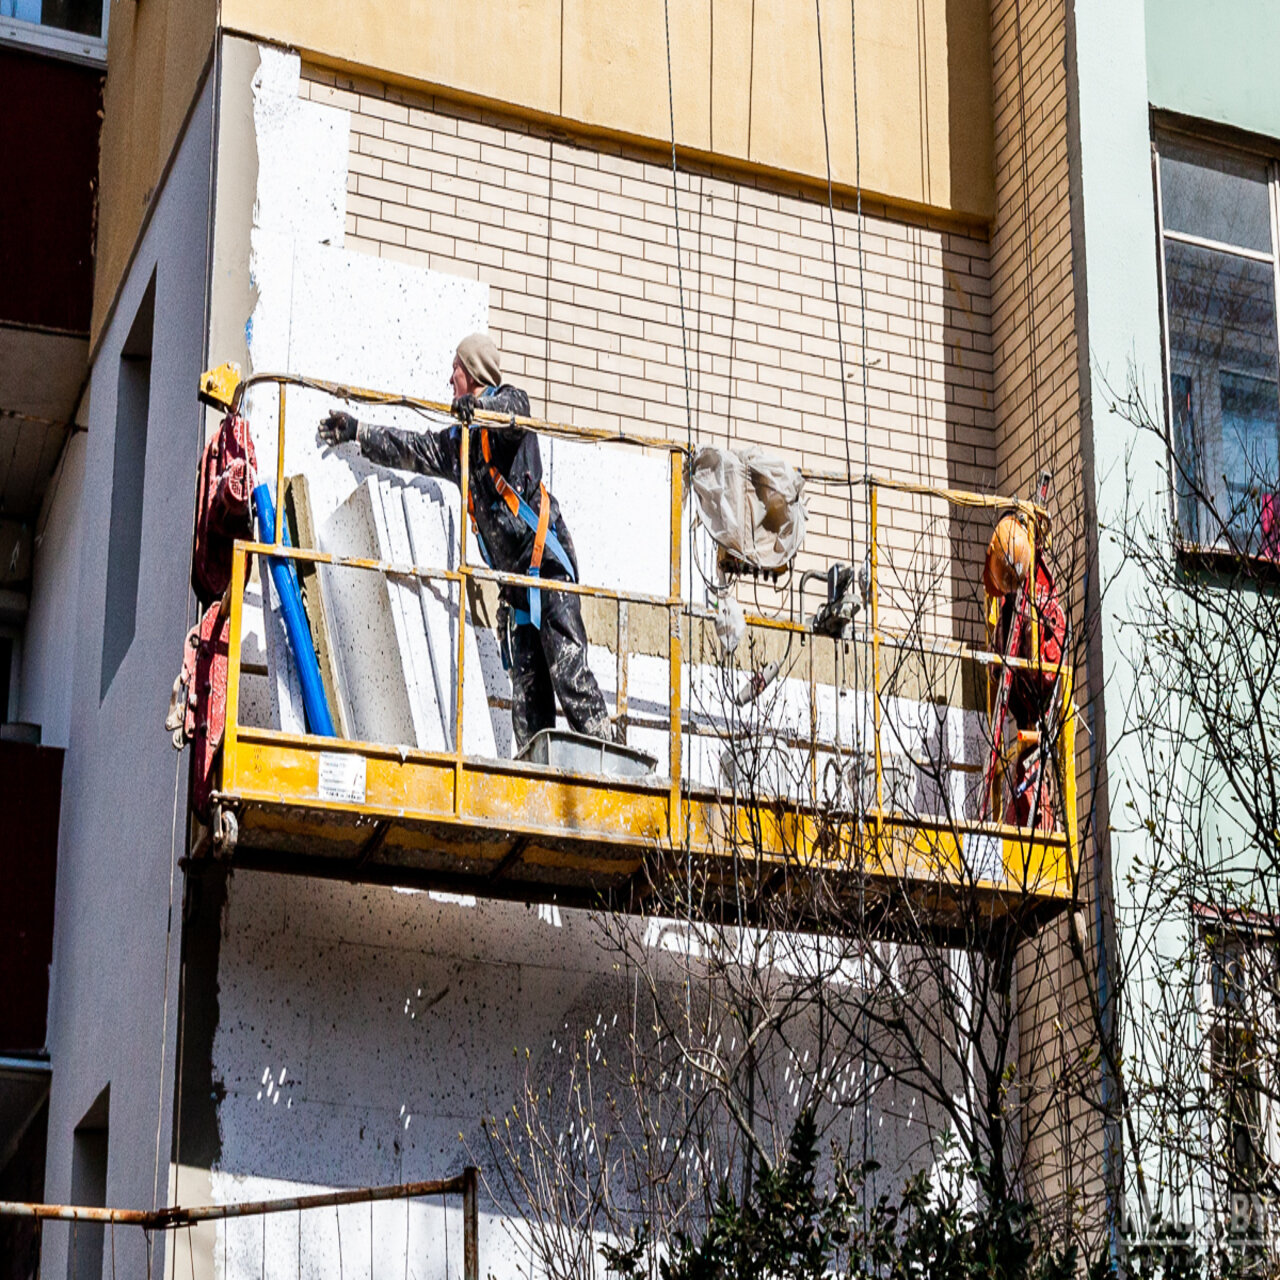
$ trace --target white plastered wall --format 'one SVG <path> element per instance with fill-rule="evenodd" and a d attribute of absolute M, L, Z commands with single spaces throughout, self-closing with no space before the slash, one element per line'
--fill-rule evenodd
<path fill-rule="evenodd" d="M 509 1113 L 530 1076 L 541 1088 L 565 1085 L 565 1046 L 603 1027 L 606 1054 L 616 1014 L 627 1020 L 626 1000 L 598 925 L 584 912 L 238 872 L 229 882 L 218 965 L 219 1019 L 212 1056 L 221 1150 L 210 1188 L 219 1202 L 286 1196 L 332 1187 L 398 1183 L 453 1175 L 470 1162 L 492 1175 L 495 1165 L 482 1131 L 482 1117 Z M 297 1215 L 203 1228 L 192 1247 L 197 1268 L 208 1259 L 214 1276 L 253 1277 L 296 1269 L 300 1246 L 303 1275 L 337 1274 L 339 1235 L 345 1265 L 368 1270 L 371 1216 L 368 1204 L 303 1216 L 301 1245 Z M 407 1232 L 412 1273 L 423 1280 L 458 1276 L 461 1270 L 461 1205 L 455 1196 L 442 1211 L 440 1201 L 379 1205 L 372 1213 L 374 1274 L 403 1274 Z M 876 1089 L 870 1113 L 870 1153 L 885 1168 L 880 1188 L 887 1191 L 930 1159 L 930 1109 L 911 1091 L 883 1081 Z M 530 1262 L 520 1234 L 482 1193 L 480 1231 L 482 1275 L 514 1276 Z M 644 934 L 659 978 L 668 957 L 676 980 L 688 926 L 653 920 Z M 862 1063 L 849 1057 L 834 1072 L 852 1090 Z M 186 1245 L 178 1247 L 178 1275 L 185 1274 Z M 779 1099 L 789 1087 L 785 1078 L 774 1085 Z"/>
<path fill-rule="evenodd" d="M 243 323 L 249 367 L 440 400 L 448 398 L 447 377 L 458 338 L 487 325 L 487 284 L 343 248 L 351 116 L 347 110 L 299 98 L 300 62 L 296 55 L 263 46 L 251 84 L 253 133 L 258 166 L 248 247 L 253 306 Z M 547 478 L 574 533 L 582 580 L 652 597 L 668 594 L 670 568 L 670 456 L 665 452 L 548 439 L 543 442 Z M 449 560 L 456 554 L 460 514 L 457 491 L 449 484 L 377 468 L 363 459 L 354 445 L 324 450 L 316 440 L 315 425 L 335 401 L 314 390 L 291 388 L 287 392 L 285 472 L 306 472 L 320 541 L 334 513 L 371 476 L 385 495 L 410 487 L 444 520 Z M 631 663 L 629 697 L 632 710 L 664 723 L 670 677 L 665 659 L 639 656 Z M 264 385 L 246 397 L 262 477 L 275 477 L 278 392 Z M 723 723 L 730 718 L 710 668 L 686 671 L 686 698 L 692 690 L 704 714 Z M 818 690 L 820 722 L 846 750 L 855 740 L 855 721 L 866 709 L 836 714 L 834 689 Z M 501 699 L 507 691 L 494 635 L 483 631 L 476 638 L 486 689 Z M 808 681 L 787 680 L 780 699 L 789 725 L 802 737 L 808 726 Z M 716 782 L 723 778 L 722 747 L 706 741 L 685 762 L 694 781 Z M 413 429 L 437 429 L 442 425 L 408 409 L 355 407 L 368 419 Z M 611 709 L 616 703 L 616 656 L 602 644 L 592 646 L 590 662 Z M 704 569 L 695 573 L 685 536 L 683 590 L 702 603 L 707 598 L 703 579 L 714 571 L 701 539 L 694 540 Z M 664 730 L 635 728 L 628 741 L 652 753 L 662 774 L 668 771 L 668 739 Z M 408 654 L 401 669 L 381 662 L 378 678 L 398 697 L 414 697 L 415 681 Z M 452 636 L 432 635 L 432 656 L 452 686 L 454 664 Z M 503 755 L 512 749 L 508 716 L 494 707 L 490 737 Z M 341 591 L 355 571 L 328 575 L 330 590 Z M 271 709 L 275 699 L 247 696 L 247 705 Z M 966 739 L 957 711 L 947 736 Z M 299 714 L 286 706 L 284 727 L 300 727 Z M 358 554 L 349 540 L 325 549 Z M 401 724 L 405 717 L 382 716 L 383 724 Z M 468 559 L 480 562 L 473 538 Z M 418 746 L 437 745 L 419 734 Z M 470 686 L 464 702 L 480 693 Z"/>

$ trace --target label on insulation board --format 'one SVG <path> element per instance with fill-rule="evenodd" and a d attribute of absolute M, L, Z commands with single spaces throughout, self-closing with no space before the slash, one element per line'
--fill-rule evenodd
<path fill-rule="evenodd" d="M 1003 841 L 999 835 L 980 832 L 971 832 L 964 835 L 962 847 L 965 865 L 973 879 L 979 881 L 1003 882 L 1005 876 L 1003 857 Z"/>
<path fill-rule="evenodd" d="M 366 799 L 366 760 L 362 756 L 345 753 L 320 752 L 319 756 L 317 794 L 319 799 L 349 803 L 363 804 Z"/>

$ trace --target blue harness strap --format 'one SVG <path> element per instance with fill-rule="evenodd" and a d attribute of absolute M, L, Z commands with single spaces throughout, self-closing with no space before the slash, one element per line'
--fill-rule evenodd
<path fill-rule="evenodd" d="M 571 581 L 576 582 L 576 576 L 566 551 L 553 531 L 548 529 L 545 535 L 545 547 L 560 563 Z M 539 587 L 529 587 L 528 591 L 529 605 L 527 622 L 537 628 L 541 627 L 541 593 Z M 522 521 L 537 535 L 539 527 L 538 515 L 525 500 L 517 494 L 519 515 Z M 527 571 L 529 577 L 540 578 L 540 566 L 531 564 Z M 516 610 L 517 623 L 521 623 L 520 615 L 525 611 Z"/>

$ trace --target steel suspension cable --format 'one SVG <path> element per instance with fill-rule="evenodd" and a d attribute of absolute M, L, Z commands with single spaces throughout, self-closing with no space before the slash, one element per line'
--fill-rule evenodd
<path fill-rule="evenodd" d="M 686 458 L 691 459 L 693 450 L 693 422 L 689 360 L 689 349 L 683 277 L 680 211 L 678 192 L 678 166 L 674 112 L 674 93 L 669 12 L 670 0 L 664 0 L 663 7 L 671 154 L 671 172 L 678 288 L 686 414 Z M 690 922 L 692 928 L 692 857 L 689 824 L 682 817 L 681 826 L 685 845 L 688 879 Z M 688 643 L 692 638 L 692 604 L 691 597 L 686 606 L 684 631 Z M 692 524 L 692 504 L 686 504 L 690 512 L 688 536 L 689 556 L 693 555 Z M 687 768 L 681 768 L 682 788 L 688 795 L 691 783 Z M 680 736 L 680 749 L 683 757 L 684 732 Z"/>
<path fill-rule="evenodd" d="M 865 262 L 863 239 L 864 221 L 862 198 L 859 102 L 856 38 L 856 0 L 850 0 L 853 125 L 854 144 L 856 217 L 855 226 L 858 279 L 862 413 L 863 479 L 865 490 L 864 525 L 868 556 L 871 529 L 870 500 L 871 472 L 869 450 L 869 418 Z"/>
<path fill-rule="evenodd" d="M 820 99 L 825 161 L 828 216 L 831 244 L 834 297 L 846 471 L 852 476 L 850 432 L 838 260 L 834 207 L 833 182 L 827 104 L 825 89 L 825 75 L 822 31 L 821 0 L 814 0 L 816 21 Z M 855 560 L 854 528 L 855 524 L 852 485 L 848 495 L 850 562 Z"/>
<path fill-rule="evenodd" d="M 663 9 L 671 152 L 671 170 L 675 239 L 686 413 L 686 461 L 692 458 L 693 432 L 687 328 L 683 279 L 676 139 L 674 115 L 674 95 L 669 14 L 670 0 L 663 0 Z M 682 708 L 680 717 L 681 725 L 677 746 L 681 759 L 681 784 L 677 814 L 684 846 L 685 862 L 686 935 L 685 957 L 686 981 L 684 985 L 686 1033 L 692 1043 L 692 968 L 694 924 L 692 843 L 690 827 L 683 798 L 691 794 L 689 770 L 685 763 L 685 736 L 683 727 L 686 711 Z M 685 604 L 683 629 L 685 637 L 691 641 L 692 625 L 692 574 L 689 600 Z M 683 685 L 681 673 L 677 673 L 676 686 L 669 695 L 674 699 L 679 696 Z M 692 504 L 689 504 L 689 554 L 693 552 L 692 527 Z M 686 1126 L 688 1121 L 687 1105 L 683 1105 Z M 673 524 L 678 517 L 673 510 L 671 517 Z M 687 1097 L 687 1092 L 682 1094 L 682 1105 Z"/>
<path fill-rule="evenodd" d="M 693 425 L 687 327 L 682 265 L 682 252 L 678 187 L 678 169 L 674 115 L 674 96 L 669 13 L 669 0 L 664 0 L 663 7 L 671 150 L 671 167 L 676 249 L 676 261 L 680 312 L 685 400 L 686 404 L 687 446 L 692 449 Z"/>

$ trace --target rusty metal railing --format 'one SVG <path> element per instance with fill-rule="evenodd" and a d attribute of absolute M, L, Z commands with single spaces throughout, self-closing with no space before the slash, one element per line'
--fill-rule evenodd
<path fill-rule="evenodd" d="M 444 1179 L 350 1189 L 292 1197 L 190 1207 L 174 1206 L 153 1210 L 133 1210 L 92 1206 L 0 1201 L 0 1218 L 33 1219 L 42 1222 L 80 1223 L 107 1226 L 133 1226 L 147 1232 L 172 1231 L 218 1221 L 397 1200 L 406 1201 L 435 1196 L 461 1195 L 463 1202 L 463 1280 L 479 1280 L 478 1201 L 479 1172 L 475 1166 L 467 1166 L 459 1176 Z"/>

